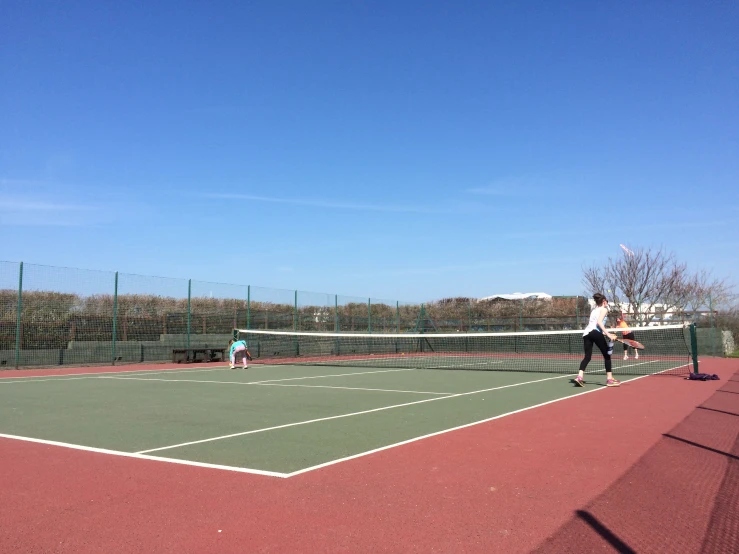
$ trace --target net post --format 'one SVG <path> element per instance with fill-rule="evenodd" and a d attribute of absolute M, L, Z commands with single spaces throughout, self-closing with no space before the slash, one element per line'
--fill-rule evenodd
<path fill-rule="evenodd" d="M 712 297 L 709 293 L 709 322 L 711 330 L 711 334 L 712 354 L 714 357 L 716 354 L 715 339 L 716 331 L 717 331 L 714 327 Z"/>
<path fill-rule="evenodd" d="M 689 327 L 690 333 L 690 338 L 692 355 L 693 369 L 694 373 L 699 373 L 698 351 L 697 336 L 695 323 L 691 323 Z"/>
<path fill-rule="evenodd" d="M 248 285 L 247 288 L 247 310 L 246 329 L 249 330 L 250 328 L 250 322 L 251 318 L 250 307 L 250 285 Z"/>
<path fill-rule="evenodd" d="M 113 310 L 112 335 L 112 365 L 115 365 L 116 357 L 116 347 L 117 325 L 118 299 L 118 287 L 119 275 L 116 270 L 114 280 Z"/>
<path fill-rule="evenodd" d="M 23 278 L 23 262 L 20 262 L 19 271 L 18 291 L 17 300 L 17 315 L 16 326 L 15 361 L 15 368 L 19 369 L 22 325 L 22 300 Z"/>
<path fill-rule="evenodd" d="M 368 298 L 368 332 L 372 334 L 372 328 L 371 309 L 371 298 Z"/>
<path fill-rule="evenodd" d="M 191 334 L 191 279 L 188 279 L 188 287 L 187 310 L 187 348 L 190 348 Z"/>

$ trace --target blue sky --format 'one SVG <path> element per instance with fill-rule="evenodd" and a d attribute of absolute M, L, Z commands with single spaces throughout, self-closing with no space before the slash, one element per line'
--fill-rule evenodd
<path fill-rule="evenodd" d="M 582 293 L 581 268 L 620 255 L 619 242 L 634 247 L 664 246 L 693 267 L 711 269 L 719 277 L 739 276 L 739 6 L 736 2 L 516 2 L 150 2 L 5 0 L 0 7 L 0 259 L 25 262 L 414 301 L 509 292 Z"/>

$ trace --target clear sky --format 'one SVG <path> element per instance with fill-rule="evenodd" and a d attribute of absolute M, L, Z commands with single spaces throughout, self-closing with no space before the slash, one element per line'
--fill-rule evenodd
<path fill-rule="evenodd" d="M 582 293 L 581 268 L 620 255 L 619 242 L 634 247 L 663 246 L 694 267 L 739 280 L 739 5 L 734 1 L 591 2 L 275 1 L 153 2 L 1 0 L 0 19 L 0 259 L 25 262 L 414 301 L 515 292 Z"/>

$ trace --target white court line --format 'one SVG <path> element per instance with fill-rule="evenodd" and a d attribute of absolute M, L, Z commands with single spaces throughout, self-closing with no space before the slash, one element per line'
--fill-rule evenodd
<path fill-rule="evenodd" d="M 204 439 L 141 451 L 137 453 L 146 453 L 177 448 L 198 444 L 253 434 L 280 429 L 313 423 L 349 417 L 387 410 L 402 407 L 469 395 L 476 394 L 542 382 L 557 379 L 572 377 L 576 373 L 518 383 L 474 391 L 472 391 L 416 401 L 356 412 L 281 425 Z M 690 364 L 683 364 L 657 373 L 660 373 L 678 368 Z M 637 378 L 645 377 L 649 375 L 645 375 Z M 642 362 L 646 364 L 650 362 Z"/>
<path fill-rule="evenodd" d="M 485 366 L 493 364 L 497 364 L 506 363 L 503 361 L 496 361 L 494 362 L 477 362 L 464 364 L 464 366 L 456 365 L 451 365 L 447 366 L 437 365 L 430 366 L 426 369 L 458 369 L 463 370 L 472 365 L 485 365 Z"/>
<path fill-rule="evenodd" d="M 319 388 L 340 389 L 351 390 L 372 391 L 387 392 L 410 393 L 416 394 L 439 395 L 449 395 L 454 393 L 446 392 L 436 392 L 424 391 L 406 390 L 384 389 L 370 388 L 348 387 L 317 385 L 282 384 L 274 383 L 248 383 L 258 386 L 298 387 L 311 388 Z"/>
<path fill-rule="evenodd" d="M 179 459 L 154 456 L 148 456 L 137 453 L 133 453 L 86 446 L 68 443 L 0 433 L 0 438 L 36 443 L 67 448 L 85 451 L 131 458 L 199 467 L 232 471 L 236 472 L 286 478 L 288 474 L 263 470 L 230 466 L 185 460 Z"/>
<path fill-rule="evenodd" d="M 46 381 L 91 379 L 102 376 L 113 375 L 136 375 L 140 374 L 149 375 L 175 373 L 188 373 L 212 371 L 222 371 L 229 368 L 227 366 L 215 367 L 211 366 L 199 366 L 200 368 L 181 369 L 175 368 L 168 370 L 146 370 L 120 371 L 109 371 L 105 372 L 66 374 L 59 375 L 4 377 L 0 378 L 0 384 L 10 384 L 28 382 L 41 382 Z"/>
<path fill-rule="evenodd" d="M 0 433 L 0 437 L 10 439 L 68 448 L 77 450 L 115 455 L 130 458 L 223 470 L 284 478 L 288 478 L 329 466 L 399 446 L 464 428 L 469 427 L 553 403 L 579 397 L 584 394 L 606 389 L 606 386 L 593 389 L 525 408 L 509 412 L 483 420 L 440 431 L 382 447 L 306 468 L 290 473 L 283 473 L 199 462 L 155 456 L 150 456 L 140 453 L 131 453 L 104 449 L 67 443 Z M 654 375 L 692 365 L 688 363 L 655 373 Z M 623 384 L 651 376 L 645 375 L 631 379 Z"/>
<path fill-rule="evenodd" d="M 408 390 L 382 389 L 374 388 L 347 387 L 318 385 L 282 384 L 278 383 L 256 382 L 215 381 L 209 380 L 179 379 L 166 379 L 156 378 L 112 376 L 110 377 L 100 377 L 106 379 L 144 381 L 151 381 L 175 383 L 194 383 L 223 384 L 249 386 L 274 386 L 289 387 L 312 388 L 322 388 L 369 391 L 390 392 L 423 394 L 438 395 L 448 395 L 454 393 L 444 392 L 435 392 Z"/>
<path fill-rule="evenodd" d="M 215 367 L 211 366 L 191 366 L 191 368 L 174 368 L 167 370 L 153 370 L 113 371 L 40 376 L 0 377 L 0 385 L 29 382 L 62 381 L 101 378 L 106 378 L 111 375 L 147 375 L 174 374 L 231 370 L 226 366 Z M 408 371 L 419 371 L 415 368 L 396 369 L 326 375 L 297 377 L 282 379 L 272 379 L 253 383 L 262 383 L 321 378 L 360 375 L 378 373 Z M 653 360 L 636 364 L 621 365 L 617 367 L 631 367 L 648 363 L 654 363 L 659 360 Z M 431 369 L 441 369 L 458 368 L 458 366 L 437 366 Z M 262 367 L 284 367 L 281 365 L 276 365 L 258 364 Z M 492 363 L 504 363 L 507 361 L 491 362 Z M 561 362 L 569 364 L 570 360 Z M 486 362 L 477 362 L 481 364 Z"/>
<path fill-rule="evenodd" d="M 347 461 L 418 441 L 491 421 L 565 400 L 579 397 L 585 394 L 596 392 L 607 389 L 608 387 L 603 386 L 560 398 L 544 402 L 536 405 L 523 408 L 481 420 L 417 437 L 345 457 L 302 469 L 286 474 L 286 477 L 291 477 Z M 679 368 L 689 364 L 688 363 L 653 374 L 635 377 L 621 384 L 624 385 L 637 380 L 654 375 Z"/>
<path fill-rule="evenodd" d="M 401 369 L 394 369 L 360 372 L 336 374 L 313 376 L 307 376 L 279 379 L 273 379 L 254 382 L 252 384 L 257 384 L 275 382 L 279 382 L 295 380 L 312 379 L 333 377 L 348 376 L 360 375 L 391 372 L 412 371 L 419 371 L 415 368 L 405 368 Z M 281 366 L 272 366 L 276 368 Z"/>
<path fill-rule="evenodd" d="M 494 391 L 552 380 L 570 377 L 575 374 L 569 374 L 530 381 L 506 385 L 485 389 L 453 394 L 436 398 L 427 399 L 388 406 L 344 414 L 286 424 L 236 433 L 193 441 L 151 449 L 140 451 L 138 453 L 146 453 L 177 448 L 187 446 L 231 438 L 274 430 L 309 424 L 319 422 L 355 416 L 397 408 L 475 394 Z"/>

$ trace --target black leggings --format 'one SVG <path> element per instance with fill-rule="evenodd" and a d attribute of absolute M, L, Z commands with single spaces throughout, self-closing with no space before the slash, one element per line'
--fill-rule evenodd
<path fill-rule="evenodd" d="M 606 372 L 611 372 L 612 368 L 611 355 L 608 354 L 608 347 L 605 336 L 597 330 L 593 330 L 583 337 L 585 355 L 580 365 L 580 370 L 584 372 L 592 357 L 592 352 L 594 343 L 599 348 L 604 358 Z"/>
<path fill-rule="evenodd" d="M 635 340 L 635 337 L 633 332 L 628 332 L 630 333 L 625 333 L 622 338 L 627 339 Z M 622 343 L 624 353 L 626 353 L 628 348 L 630 348 L 626 345 L 628 344 Z"/>

